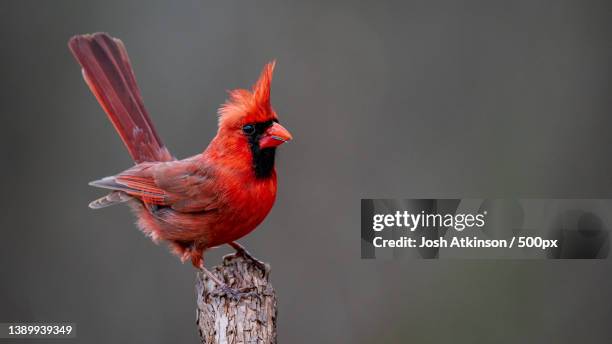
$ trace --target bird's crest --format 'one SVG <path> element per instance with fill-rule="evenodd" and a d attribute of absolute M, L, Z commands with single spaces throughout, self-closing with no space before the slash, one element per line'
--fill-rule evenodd
<path fill-rule="evenodd" d="M 263 122 L 276 119 L 276 115 L 271 107 L 270 100 L 270 92 L 275 60 L 265 65 L 260 77 L 250 90 L 242 89 L 236 89 L 229 92 L 229 99 L 219 108 L 219 128 L 231 128 L 240 127 L 245 124 Z"/>

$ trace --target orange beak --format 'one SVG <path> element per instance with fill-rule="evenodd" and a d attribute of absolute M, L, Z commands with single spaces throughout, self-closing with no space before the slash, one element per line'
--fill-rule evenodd
<path fill-rule="evenodd" d="M 267 129 L 260 139 L 259 143 L 260 149 L 276 147 L 292 139 L 292 135 L 290 134 L 288 130 L 278 123 L 274 122 L 272 126 Z"/>

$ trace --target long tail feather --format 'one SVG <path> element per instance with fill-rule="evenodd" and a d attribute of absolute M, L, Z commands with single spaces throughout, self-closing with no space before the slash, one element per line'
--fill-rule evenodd
<path fill-rule="evenodd" d="M 90 35 L 79 35 L 71 38 L 68 45 L 74 56 L 82 67 L 83 76 L 87 84 L 107 114 L 123 141 L 133 159 L 137 163 L 148 161 L 168 161 L 173 159 L 168 150 L 163 144 L 156 131 L 143 104 L 142 98 L 124 45 L 120 40 L 112 37 L 105 33 L 97 33 Z"/>

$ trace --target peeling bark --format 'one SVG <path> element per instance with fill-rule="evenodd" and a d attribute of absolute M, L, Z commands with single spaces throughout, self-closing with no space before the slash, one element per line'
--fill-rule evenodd
<path fill-rule="evenodd" d="M 223 263 L 211 271 L 230 287 L 245 293 L 236 298 L 219 290 L 216 284 L 212 281 L 202 271 L 197 273 L 196 289 L 197 297 L 197 325 L 200 333 L 201 343 L 212 344 L 253 343 L 261 344 L 276 343 L 277 300 L 275 292 L 269 280 L 270 269 L 267 263 L 265 269 L 261 268 L 251 260 L 239 254 L 232 254 L 224 257 Z"/>

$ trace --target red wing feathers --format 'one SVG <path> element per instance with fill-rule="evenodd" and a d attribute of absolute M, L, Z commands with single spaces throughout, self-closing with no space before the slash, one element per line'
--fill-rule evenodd
<path fill-rule="evenodd" d="M 138 198 L 147 203 L 159 205 L 169 205 L 170 198 L 171 196 L 161 188 L 157 187 L 154 180 L 150 177 L 143 177 L 128 175 L 118 175 L 115 179 L 117 183 L 125 186 L 126 187 L 123 191 L 130 195 Z"/>
<path fill-rule="evenodd" d="M 137 165 L 113 177 L 109 177 L 90 183 L 90 185 L 124 192 L 129 195 L 150 204 L 170 206 L 175 210 L 183 212 L 191 212 L 211 210 L 217 207 L 217 196 L 212 178 L 193 160 L 184 160 L 161 163 L 145 163 Z"/>

